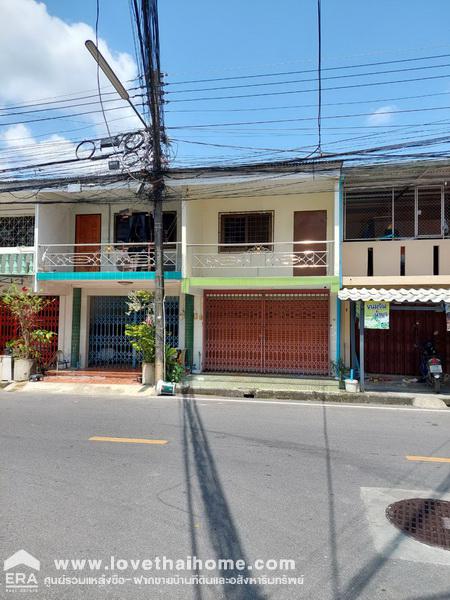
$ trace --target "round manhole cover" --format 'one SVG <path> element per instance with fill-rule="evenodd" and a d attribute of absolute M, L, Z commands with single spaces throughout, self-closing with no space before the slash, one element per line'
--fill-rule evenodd
<path fill-rule="evenodd" d="M 450 502 L 436 499 L 426 499 L 414 498 L 400 501 L 389 505 L 386 510 L 386 515 L 389 521 L 404 533 L 425 544 L 439 547 L 450 550 Z"/>

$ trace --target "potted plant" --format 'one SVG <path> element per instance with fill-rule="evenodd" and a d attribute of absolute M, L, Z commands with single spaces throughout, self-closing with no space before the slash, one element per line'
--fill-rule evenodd
<path fill-rule="evenodd" d="M 345 380 L 349 374 L 349 370 L 346 366 L 344 361 L 340 357 L 338 361 L 332 361 L 331 366 L 332 372 L 339 382 L 339 389 L 346 390 Z"/>
<path fill-rule="evenodd" d="M 142 383 L 145 385 L 155 385 L 155 369 L 154 365 L 155 357 L 155 330 L 153 314 L 153 294 L 142 290 L 141 291 L 131 292 L 128 296 L 128 315 L 134 314 L 140 316 L 142 320 L 138 323 L 125 325 L 125 334 L 130 338 L 130 342 L 132 346 L 140 355 L 142 359 Z"/>
<path fill-rule="evenodd" d="M 166 346 L 165 351 L 165 359 L 166 381 L 174 383 L 180 382 L 185 372 L 185 368 L 179 361 L 178 350 L 169 346 Z"/>
<path fill-rule="evenodd" d="M 27 381 L 31 374 L 35 361 L 39 359 L 41 355 L 40 349 L 42 345 L 49 344 L 56 333 L 38 328 L 39 314 L 50 301 L 35 294 L 27 288 L 14 285 L 2 296 L 2 301 L 9 309 L 12 315 L 17 320 L 19 331 L 19 337 L 8 342 L 7 346 L 12 352 L 14 360 L 14 381 Z"/>

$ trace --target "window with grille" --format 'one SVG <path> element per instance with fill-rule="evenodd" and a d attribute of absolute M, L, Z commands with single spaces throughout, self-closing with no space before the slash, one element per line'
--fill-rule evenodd
<path fill-rule="evenodd" d="M 346 241 L 363 239 L 374 240 L 449 237 L 450 209 L 450 194 L 439 185 L 430 186 L 409 186 L 378 189 L 347 190 L 345 200 L 345 237 Z"/>
<path fill-rule="evenodd" d="M 392 221 L 392 188 L 387 189 L 363 190 L 348 191 L 346 194 L 346 239 L 376 239 L 384 236 Z"/>
<path fill-rule="evenodd" d="M 273 212 L 247 212 L 245 213 L 223 213 L 219 215 L 220 231 L 220 244 L 227 244 L 219 248 L 221 252 L 240 252 L 248 250 L 256 246 L 263 246 L 270 250 L 273 239 Z"/>
<path fill-rule="evenodd" d="M 0 247 L 18 247 L 16 246 L 30 247 L 34 246 L 34 230 L 35 220 L 34 216 L 10 216 L 6 217 L 0 217 Z"/>

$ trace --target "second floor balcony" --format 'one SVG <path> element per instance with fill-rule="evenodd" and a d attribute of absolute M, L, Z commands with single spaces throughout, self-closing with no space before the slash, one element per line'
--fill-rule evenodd
<path fill-rule="evenodd" d="M 287 242 L 275 242 L 256 244 L 187 244 L 187 273 L 194 277 L 255 277 L 264 276 L 268 277 L 279 276 L 323 276 L 334 275 L 333 252 L 334 241 L 291 241 Z"/>
<path fill-rule="evenodd" d="M 5 276 L 23 276 L 34 275 L 35 263 L 35 247 L 8 247 L 6 248 L 0 248 L 0 275 Z"/>
<path fill-rule="evenodd" d="M 89 278 L 95 279 L 98 272 L 98 279 L 104 279 L 107 273 L 111 278 L 121 279 L 123 274 L 154 272 L 156 263 L 155 256 L 155 248 L 153 243 L 103 243 L 99 244 L 66 244 L 38 245 L 38 274 L 47 274 L 47 276 L 41 276 L 40 279 L 61 279 L 65 278 L 70 279 L 84 278 L 80 274 L 91 274 Z M 181 251 L 180 244 L 172 243 L 165 245 L 163 254 L 164 266 L 164 271 L 175 273 L 181 269 Z M 49 274 L 60 274 L 53 277 Z"/>

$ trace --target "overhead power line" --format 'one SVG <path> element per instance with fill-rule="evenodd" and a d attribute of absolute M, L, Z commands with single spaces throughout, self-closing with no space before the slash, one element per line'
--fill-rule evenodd
<path fill-rule="evenodd" d="M 309 103 L 311 104 L 291 105 L 263 106 L 257 107 L 235 108 L 229 108 L 231 107 L 212 109 L 205 108 L 191 109 L 169 109 L 165 111 L 168 113 L 207 113 L 212 112 L 216 113 L 231 112 L 254 112 L 276 110 L 290 110 L 302 108 L 316 108 L 318 103 Z M 450 91 L 440 92 L 416 95 L 404 96 L 399 96 L 384 98 L 372 98 L 365 100 L 360 100 L 322 103 L 322 107 L 327 106 L 343 106 L 350 105 L 373 104 L 384 102 L 396 102 L 404 100 L 421 99 L 442 96 L 450 97 Z"/>
<path fill-rule="evenodd" d="M 245 94 L 226 96 L 216 96 L 193 98 L 171 99 L 169 103 L 191 102 L 225 100 L 275 96 L 313 92 L 317 92 L 319 88 L 309 88 L 307 89 L 287 90 L 275 92 L 270 92 Z M 372 82 L 322 88 L 322 91 L 340 90 L 367 87 L 371 87 L 383 85 L 389 85 L 416 82 L 421 81 L 434 80 L 450 78 L 450 74 L 440 75 L 429 76 L 399 80 Z"/>
<path fill-rule="evenodd" d="M 298 118 L 282 119 L 251 121 L 247 121 L 223 123 L 184 125 L 168 127 L 168 129 L 197 129 L 215 127 L 221 127 L 264 124 L 285 123 L 309 121 L 315 121 L 317 117 L 302 117 Z M 387 115 L 409 113 L 424 112 L 444 110 L 450 110 L 450 106 L 446 106 L 442 107 L 432 107 L 417 109 L 388 110 L 376 113 L 380 115 Z M 324 119 L 346 119 L 367 116 L 373 116 L 374 112 L 367 112 L 363 113 L 356 113 L 340 115 L 327 115 L 320 118 Z M 399 124 L 394 127 L 402 127 L 405 125 Z M 385 125 L 381 125 L 383 128 Z"/>
<path fill-rule="evenodd" d="M 166 86 L 172 86 L 186 84 L 236 80 L 283 76 L 317 72 L 315 68 L 311 69 L 309 69 L 286 71 L 265 73 L 226 77 L 202 79 L 191 80 L 175 82 L 167 81 Z M 384 65 L 405 63 L 418 61 L 438 59 L 441 58 L 450 58 L 449 52 L 444 54 L 441 54 L 418 57 L 413 57 L 405 59 L 400 59 L 385 61 L 380 61 L 347 65 L 343 65 L 331 67 L 323 67 L 322 71 L 330 71 L 350 69 Z"/>
<path fill-rule="evenodd" d="M 194 93 L 205 91 L 215 91 L 236 89 L 260 87 L 283 85 L 298 83 L 308 83 L 318 81 L 318 77 L 313 78 L 299 79 L 255 83 L 227 86 L 220 86 L 204 88 L 196 88 L 180 90 L 169 90 L 165 92 L 167 94 Z M 440 68 L 446 68 L 450 66 L 450 63 L 446 63 L 441 65 L 434 65 L 396 69 L 384 70 L 359 73 L 354 73 L 341 75 L 337 75 L 323 78 L 324 81 L 363 77 L 377 75 L 383 75 L 395 73 L 400 73 Z"/>

